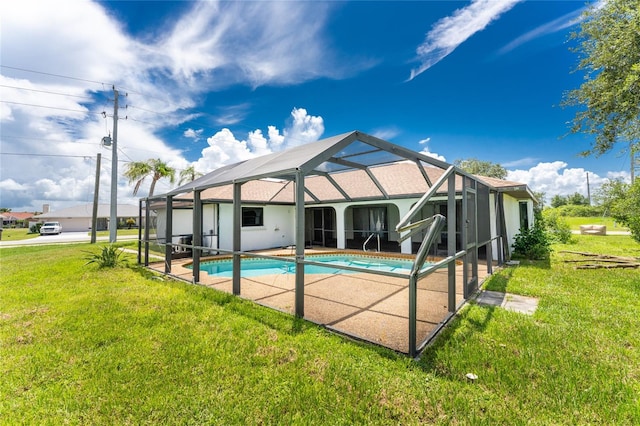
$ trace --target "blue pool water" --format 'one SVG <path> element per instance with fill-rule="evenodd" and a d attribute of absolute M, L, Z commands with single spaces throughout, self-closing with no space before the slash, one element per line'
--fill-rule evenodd
<path fill-rule="evenodd" d="M 364 268 L 374 271 L 396 272 L 408 274 L 411 270 L 413 264 L 412 260 L 392 259 L 343 254 L 345 255 L 332 255 L 306 256 L 304 259 L 341 266 L 350 266 Z M 295 274 L 295 264 L 291 262 L 254 258 L 244 258 L 241 262 L 241 277 L 252 277 L 275 274 Z M 225 277 L 232 277 L 233 264 L 231 259 L 208 261 L 200 263 L 200 269 L 212 276 Z M 328 266 L 305 265 L 305 274 L 350 274 L 356 272 Z"/>

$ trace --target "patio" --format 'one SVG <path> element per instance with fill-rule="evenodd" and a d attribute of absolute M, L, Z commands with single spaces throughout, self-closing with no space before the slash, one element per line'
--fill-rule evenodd
<path fill-rule="evenodd" d="M 378 344 L 403 353 L 409 353 L 409 289 L 408 280 L 371 273 L 350 273 L 346 274 L 306 274 L 304 295 L 305 319 L 324 326 L 332 330 L 348 336 Z M 428 341 L 451 316 L 448 294 L 448 272 L 446 266 L 417 281 L 417 316 L 416 333 L 418 342 Z M 241 297 L 290 314 L 295 314 L 295 274 L 275 274 L 241 278 Z M 224 292 L 232 293 L 232 278 L 214 277 L 201 270 L 199 284 Z M 179 259 L 172 262 L 172 276 L 192 282 L 193 270 L 187 267 L 192 259 Z M 456 278 L 455 305 L 458 309 L 463 303 L 463 265 L 460 261 L 456 266 Z M 270 250 L 259 253 L 274 256 L 289 256 L 290 250 Z M 164 271 L 164 262 L 150 263 L 149 267 L 160 272 Z M 486 268 L 479 268 L 478 274 L 480 283 L 487 277 Z M 328 253 L 325 249 L 306 250 L 305 254 Z M 201 261 L 224 258 L 220 256 L 203 259 Z"/>

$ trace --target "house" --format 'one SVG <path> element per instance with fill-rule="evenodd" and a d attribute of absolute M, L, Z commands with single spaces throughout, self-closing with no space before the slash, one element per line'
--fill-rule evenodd
<path fill-rule="evenodd" d="M 420 165 L 403 158 L 363 167 L 348 167 L 354 156 L 346 154 L 342 160 L 329 162 L 335 170 L 316 170 L 305 178 L 305 244 L 343 249 L 359 249 L 372 233 L 380 236 L 381 250 L 415 254 L 423 237 L 422 233 L 415 236 L 399 244 L 400 234 L 394 229 L 400 220 L 445 172 L 450 165 L 426 157 Z M 203 244 L 207 248 L 231 250 L 233 241 L 233 183 L 224 181 L 234 179 L 233 172 L 237 169 L 253 170 L 255 164 L 272 168 L 274 156 L 286 155 L 287 151 L 224 167 L 171 192 L 173 198 L 172 243 L 178 243 L 181 236 L 192 234 L 193 188 L 201 188 Z M 295 245 L 295 181 L 279 177 L 276 172 L 274 177 L 264 176 L 242 182 L 241 195 L 242 199 L 241 250 L 247 251 Z M 515 236 L 521 228 L 533 226 L 533 205 L 536 200 L 531 190 L 525 184 L 488 177 L 473 176 L 460 172 L 455 179 L 457 225 L 457 246 L 461 247 L 463 180 L 477 182 L 472 193 L 477 205 L 479 219 L 488 225 L 477 228 L 480 246 L 492 239 L 497 254 L 496 238 L 498 234 L 496 215 L 504 222 L 500 233 L 504 238 L 505 257 L 509 256 Z M 444 182 L 430 202 L 421 208 L 417 220 L 442 212 L 446 217 L 448 182 Z M 166 229 L 166 206 L 155 201 L 152 208 L 158 213 L 156 235 L 164 236 Z M 445 247 L 447 239 L 444 235 L 439 241 L 439 247 Z M 441 163 L 442 167 L 437 167 L 425 161 Z M 413 152 L 416 158 L 425 157 Z"/>
<path fill-rule="evenodd" d="M 50 211 L 34 217 L 36 219 L 42 222 L 47 221 L 58 221 L 62 226 L 63 232 L 78 231 L 89 231 L 92 225 L 93 207 L 93 203 L 89 203 L 54 211 Z M 134 218 L 137 227 L 139 214 L 138 206 L 132 205 L 125 205 L 119 204 L 117 207 L 117 213 L 118 221 L 121 227 L 126 226 L 127 219 Z M 110 204 L 99 204 L 97 211 L 97 223 L 96 230 L 109 230 Z"/>
<path fill-rule="evenodd" d="M 0 227 L 7 228 L 24 227 L 28 227 L 29 221 L 34 217 L 35 213 L 29 212 L 11 212 L 5 212 L 0 214 L 0 217 L 2 221 L 2 226 Z"/>
<path fill-rule="evenodd" d="M 535 197 L 525 184 L 472 175 L 447 163 L 358 131 L 354 131 L 223 167 L 165 194 L 141 200 L 141 208 L 156 214 L 156 229 L 146 228 L 139 258 L 149 266 L 148 249 L 150 244 L 165 245 L 164 273 L 171 273 L 173 255 L 187 246 L 193 258 L 191 282 L 200 282 L 200 256 L 212 253 L 225 253 L 233 257 L 232 292 L 237 295 L 242 295 L 241 258 L 262 257 L 256 250 L 283 247 L 291 248 L 288 261 L 295 263 L 294 299 L 289 304 L 297 316 L 306 318 L 305 298 L 305 266 L 314 264 L 304 258 L 309 247 L 397 253 L 401 256 L 413 255 L 414 266 L 397 287 L 408 289 L 408 343 L 399 349 L 413 355 L 426 343 L 419 335 L 416 304 L 419 284 L 435 275 L 436 266 L 422 270 L 428 253 L 440 259 L 437 266 L 448 277 L 440 294 L 448 294 L 444 307 L 452 315 L 459 307 L 458 296 L 468 299 L 479 287 L 479 264 L 485 263 L 489 274 L 494 263 L 500 263 L 509 258 L 515 235 L 524 227 L 532 226 Z M 310 318 L 318 323 L 326 320 Z M 441 320 L 427 322 L 437 325 Z"/>

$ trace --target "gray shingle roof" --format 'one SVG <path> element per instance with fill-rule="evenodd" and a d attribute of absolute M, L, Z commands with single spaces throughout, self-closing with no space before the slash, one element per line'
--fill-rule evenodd
<path fill-rule="evenodd" d="M 225 166 L 156 198 L 163 198 L 170 194 L 177 199 L 191 199 L 194 190 L 202 191 L 201 196 L 202 200 L 229 201 L 233 200 L 233 183 L 243 183 L 241 189 L 243 202 L 276 203 L 294 203 L 294 178 L 299 171 L 305 174 L 306 204 L 329 202 L 410 197 L 418 197 L 425 193 L 450 165 L 446 163 L 358 131 L 353 131 L 279 152 Z M 457 169 L 456 190 L 462 190 L 462 175 L 478 179 L 493 189 L 507 191 L 511 189 L 522 198 L 533 198 L 526 185 L 497 179 L 473 176 Z M 439 193 L 447 193 L 447 183 L 440 188 Z"/>

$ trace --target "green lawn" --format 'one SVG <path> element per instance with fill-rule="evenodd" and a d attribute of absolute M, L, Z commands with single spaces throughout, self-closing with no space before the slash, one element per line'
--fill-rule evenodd
<path fill-rule="evenodd" d="M 134 235 L 138 236 L 139 232 L 137 228 L 133 228 L 131 229 L 118 229 L 117 231 L 117 235 L 120 236 Z M 111 231 L 107 230 L 105 231 L 97 231 L 96 234 L 98 236 L 109 236 Z"/>
<path fill-rule="evenodd" d="M 29 229 L 25 228 L 3 228 L 2 235 L 2 241 L 15 241 L 28 239 L 37 237 L 40 234 L 34 233 L 29 233 Z"/>
<path fill-rule="evenodd" d="M 36 233 L 29 233 L 29 229 L 25 228 L 4 228 L 2 234 L 1 241 L 12 241 L 23 240 L 37 237 L 40 234 Z M 118 236 L 138 235 L 138 229 L 120 229 L 116 232 Z M 109 231 L 98 231 L 96 234 L 98 237 L 103 236 L 109 236 Z"/>
<path fill-rule="evenodd" d="M 636 270 L 575 270 L 572 264 L 561 262 L 572 255 L 555 253 L 550 262 L 528 262 L 496 272 L 486 287 L 540 298 L 540 307 L 533 317 L 470 303 L 452 322 L 417 362 L 388 350 L 343 339 L 311 324 L 211 289 L 176 281 L 163 281 L 130 268 L 101 270 L 85 265 L 86 250 L 97 252 L 100 247 L 85 245 L 0 248 L 0 424 L 406 424 L 640 424 L 640 273 Z M 554 248 L 598 252 L 640 257 L 640 247 L 627 236 L 576 236 L 578 244 Z M 464 376 L 469 372 L 479 376 L 473 383 Z"/>
<path fill-rule="evenodd" d="M 562 217 L 567 221 L 569 225 L 572 230 L 579 230 L 581 225 L 595 224 L 596 225 L 606 225 L 608 231 L 628 231 L 628 228 L 617 222 L 611 217 Z"/>

